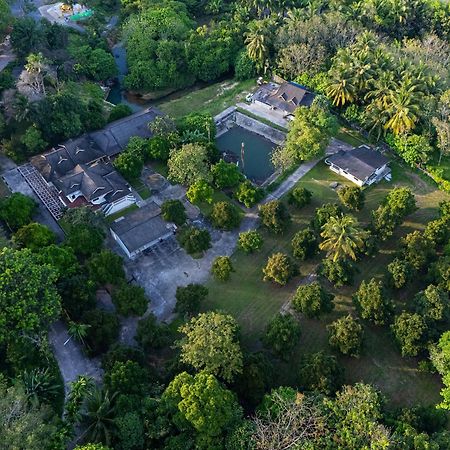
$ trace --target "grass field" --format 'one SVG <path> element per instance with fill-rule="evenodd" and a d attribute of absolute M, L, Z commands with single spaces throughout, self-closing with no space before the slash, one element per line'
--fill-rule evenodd
<path fill-rule="evenodd" d="M 251 255 L 246 255 L 239 251 L 234 254 L 233 261 L 236 272 L 229 283 L 221 283 L 211 280 L 208 286 L 210 292 L 204 308 L 222 310 L 232 314 L 240 324 L 244 347 L 252 351 L 262 347 L 259 340 L 268 322 L 292 296 L 300 279 L 313 271 L 324 255 L 318 255 L 314 259 L 300 263 L 300 275 L 283 288 L 262 281 L 262 268 L 271 254 L 277 251 L 290 253 L 290 242 L 294 233 L 308 224 L 316 207 L 324 203 L 337 201 L 337 195 L 330 185 L 334 180 L 346 185 L 348 181 L 331 171 L 321 162 L 298 183 L 313 192 L 313 203 L 302 210 L 291 209 L 293 220 L 291 226 L 284 235 L 275 237 L 262 230 L 266 242 L 261 252 Z M 370 211 L 375 208 L 390 189 L 397 185 L 408 185 L 415 192 L 419 208 L 396 232 L 394 237 L 382 245 L 379 254 L 372 258 L 364 258 L 359 264 L 361 272 L 356 274 L 354 286 L 337 289 L 326 285 L 335 295 L 335 311 L 320 320 L 308 320 L 301 317 L 302 335 L 294 356 L 288 365 L 281 364 L 277 382 L 281 384 L 296 384 L 296 368 L 302 354 L 328 348 L 326 325 L 344 313 L 353 310 L 351 296 L 363 278 L 382 277 L 386 266 L 392 258 L 400 237 L 414 229 L 422 229 L 425 223 L 435 216 L 439 201 L 449 197 L 429 183 L 407 169 L 392 162 L 393 178 L 391 183 L 383 182 L 366 190 L 366 207 L 356 215 L 363 224 L 370 220 Z M 339 357 L 346 370 L 346 382 L 366 381 L 378 386 L 396 406 L 414 403 L 434 403 L 438 400 L 440 385 L 437 377 L 417 371 L 417 359 L 401 357 L 387 329 L 366 326 L 364 352 L 359 359 Z"/>

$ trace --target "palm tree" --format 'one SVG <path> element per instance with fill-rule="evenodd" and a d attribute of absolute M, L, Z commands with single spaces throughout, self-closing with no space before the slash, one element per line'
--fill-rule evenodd
<path fill-rule="evenodd" d="M 82 344 L 85 345 L 85 341 L 84 340 L 88 334 L 88 330 L 91 326 L 91 325 L 79 323 L 71 321 L 70 321 L 68 325 L 68 333 L 71 339 L 72 338 L 73 338 Z"/>
<path fill-rule="evenodd" d="M 353 83 L 353 76 L 347 71 L 333 74 L 331 82 L 327 85 L 326 92 L 327 96 L 331 98 L 333 105 L 339 107 L 343 106 L 348 103 L 353 103 L 356 98 L 356 91 L 355 87 Z"/>
<path fill-rule="evenodd" d="M 61 387 L 55 380 L 54 376 L 50 372 L 48 368 L 44 369 L 38 369 L 26 370 L 22 373 L 21 378 L 25 391 L 25 392 L 30 400 L 35 403 L 39 403 L 39 401 L 47 402 L 48 403 L 58 396 L 60 387 Z"/>
<path fill-rule="evenodd" d="M 114 420 L 116 407 L 115 404 L 115 398 L 117 394 L 110 395 L 108 391 L 97 387 L 88 395 L 86 403 L 86 409 L 83 415 L 83 419 L 86 429 L 83 435 L 88 441 L 95 442 L 100 442 L 110 446 L 115 430 L 115 424 Z"/>
<path fill-rule="evenodd" d="M 247 46 L 247 51 L 250 58 L 256 65 L 259 71 L 260 70 L 265 67 L 267 61 L 269 56 L 269 48 L 270 40 L 268 34 L 268 23 L 266 20 L 252 21 L 249 26 L 249 31 L 245 33 L 245 43 Z"/>
<path fill-rule="evenodd" d="M 367 236 L 367 232 L 360 229 L 357 221 L 353 216 L 347 215 L 339 217 L 331 217 L 322 227 L 321 237 L 324 239 L 319 246 L 321 250 L 325 250 L 328 252 L 328 256 L 332 256 L 333 261 L 337 261 L 339 259 L 349 257 L 356 261 L 356 252 L 364 248 L 364 240 Z"/>
<path fill-rule="evenodd" d="M 28 118 L 34 109 L 33 104 L 28 101 L 27 97 L 21 94 L 17 94 L 15 97 L 13 106 L 14 110 L 14 117 L 18 122 L 22 122 L 28 119 Z"/>

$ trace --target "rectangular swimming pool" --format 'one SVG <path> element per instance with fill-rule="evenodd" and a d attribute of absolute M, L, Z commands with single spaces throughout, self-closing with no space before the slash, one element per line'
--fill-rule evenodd
<path fill-rule="evenodd" d="M 271 162 L 271 154 L 276 146 L 276 144 L 263 137 L 237 125 L 235 125 L 216 139 L 216 143 L 221 153 L 233 154 L 237 158 L 239 166 L 246 176 L 257 184 L 261 184 L 274 172 L 274 168 Z M 244 145 L 244 163 L 242 168 L 241 155 L 242 142 Z"/>

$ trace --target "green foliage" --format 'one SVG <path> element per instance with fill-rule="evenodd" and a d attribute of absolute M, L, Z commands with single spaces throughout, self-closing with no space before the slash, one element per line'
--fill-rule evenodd
<path fill-rule="evenodd" d="M 137 137 L 132 137 L 124 151 L 120 153 L 118 157 L 114 161 L 114 167 L 129 181 L 139 178 L 144 165 L 144 157 L 147 145 L 145 139 Z"/>
<path fill-rule="evenodd" d="M 284 204 L 276 200 L 273 200 L 259 206 L 259 215 L 261 219 L 263 225 L 271 231 L 276 234 L 281 233 L 286 229 L 290 222 L 290 216 L 288 211 Z"/>
<path fill-rule="evenodd" d="M 363 280 L 353 298 L 355 303 L 359 309 L 362 318 L 370 321 L 377 325 L 382 325 L 386 324 L 393 310 L 392 302 L 388 299 L 382 283 L 373 278 L 367 282 Z"/>
<path fill-rule="evenodd" d="M 208 231 L 203 229 L 204 230 L 194 227 L 185 227 L 180 230 L 177 235 L 177 239 L 181 246 L 185 249 L 188 254 L 195 254 L 202 253 L 207 250 L 211 247 L 211 237 Z"/>
<path fill-rule="evenodd" d="M 266 332 L 263 338 L 263 342 L 278 356 L 287 360 L 292 353 L 299 341 L 301 333 L 300 326 L 296 319 L 290 314 L 278 314 L 270 321 L 266 329 Z"/>
<path fill-rule="evenodd" d="M 238 208 L 229 202 L 225 201 L 221 202 L 214 203 L 211 214 L 211 219 L 214 227 L 224 230 L 228 231 L 238 227 L 241 221 L 241 217 Z"/>
<path fill-rule="evenodd" d="M 120 324 L 116 315 L 99 309 L 94 309 L 84 313 L 82 316 L 82 322 L 87 325 L 90 325 L 87 332 L 86 343 L 90 354 L 95 355 L 105 353 L 114 342 L 115 342 L 119 335 Z"/>
<path fill-rule="evenodd" d="M 217 280 L 222 281 L 228 281 L 230 278 L 232 272 L 234 271 L 231 260 L 228 256 L 219 256 L 214 259 L 211 269 L 211 272 Z"/>
<path fill-rule="evenodd" d="M 204 202 L 211 204 L 213 200 L 214 189 L 204 180 L 200 179 L 192 184 L 188 189 L 186 193 L 187 198 L 191 203 L 196 204 Z"/>
<path fill-rule="evenodd" d="M 179 200 L 167 200 L 161 205 L 161 209 L 164 220 L 175 223 L 178 227 L 185 223 L 187 218 L 185 209 L 183 203 Z"/>
<path fill-rule="evenodd" d="M 192 185 L 200 180 L 210 182 L 212 179 L 208 157 L 206 149 L 203 145 L 190 143 L 192 144 L 185 144 L 179 149 L 172 149 L 170 152 L 170 156 L 167 164 L 169 169 L 168 180 L 188 186 Z"/>
<path fill-rule="evenodd" d="M 344 259 L 338 259 L 336 262 L 331 259 L 326 258 L 322 260 L 320 268 L 320 274 L 326 278 L 332 283 L 337 286 L 350 285 L 353 283 L 355 268 L 353 264 L 349 261 Z"/>
<path fill-rule="evenodd" d="M 215 186 L 219 189 L 230 188 L 237 186 L 243 178 L 243 176 L 239 169 L 237 165 L 232 163 L 227 163 L 222 158 L 219 162 L 212 166 L 211 170 Z"/>
<path fill-rule="evenodd" d="M 124 363 L 128 361 L 132 361 L 137 362 L 140 366 L 144 366 L 144 354 L 141 349 L 139 349 L 136 347 L 131 347 L 118 343 L 114 343 L 111 347 L 106 354 L 102 357 L 102 366 L 106 371 L 110 370 L 114 366 L 116 362 L 120 362 Z"/>
<path fill-rule="evenodd" d="M 402 254 L 404 259 L 415 271 L 419 271 L 425 268 L 436 253 L 432 242 L 426 238 L 424 234 L 416 230 L 416 231 L 407 234 L 402 240 Z"/>
<path fill-rule="evenodd" d="M 41 152 L 45 150 L 48 144 L 42 137 L 42 133 L 35 125 L 31 125 L 33 126 L 28 127 L 23 135 L 20 140 L 27 150 L 27 155 L 34 155 Z"/>
<path fill-rule="evenodd" d="M 65 212 L 63 218 L 69 230 L 83 226 L 87 226 L 98 229 L 102 231 L 106 231 L 106 223 L 103 216 L 100 214 L 87 207 L 78 207 L 69 209 Z"/>
<path fill-rule="evenodd" d="M 257 72 L 256 71 L 255 63 L 249 58 L 247 51 L 243 50 L 238 54 L 236 59 L 234 67 L 235 73 L 235 79 L 240 80 L 245 80 L 250 79 L 256 76 Z"/>
<path fill-rule="evenodd" d="M 38 256 L 43 264 L 51 264 L 58 272 L 58 281 L 60 281 L 74 275 L 80 271 L 79 264 L 72 249 L 68 247 L 59 246 L 54 243 L 39 250 Z"/>
<path fill-rule="evenodd" d="M 425 136 L 413 134 L 411 135 L 402 135 L 396 136 L 392 135 L 388 135 L 386 140 L 391 147 L 412 167 L 421 166 L 427 162 L 432 156 L 434 150 L 429 141 Z"/>
<path fill-rule="evenodd" d="M 49 324 L 58 319 L 61 309 L 61 300 L 55 286 L 58 274 L 56 270 L 50 264 L 42 264 L 38 257 L 31 253 L 28 249 L 19 251 L 4 248 L 0 253 L 0 341 L 9 341 L 17 339 L 21 334 L 34 335 L 47 331 Z"/>
<path fill-rule="evenodd" d="M 423 347 L 427 332 L 427 327 L 425 321 L 419 314 L 415 313 L 402 312 L 400 315 L 396 316 L 394 323 L 391 327 L 401 351 L 402 356 L 416 356 Z"/>
<path fill-rule="evenodd" d="M 331 395 L 335 393 L 341 385 L 341 381 L 343 370 L 340 366 L 335 356 L 328 355 L 321 351 L 317 353 L 311 353 L 304 356 L 301 361 L 299 369 L 299 384 L 302 391 L 315 391 L 327 395 Z"/>
<path fill-rule="evenodd" d="M 287 255 L 279 252 L 280 253 L 275 253 L 269 257 L 266 266 L 262 269 L 264 276 L 264 281 L 272 281 L 277 283 L 282 286 L 286 285 L 291 278 L 297 274 L 297 268 L 291 258 Z"/>
<path fill-rule="evenodd" d="M 296 187 L 291 191 L 289 192 L 288 199 L 288 203 L 297 207 L 298 208 L 302 208 L 307 205 L 311 203 L 312 195 L 311 191 L 310 191 L 305 188 L 300 187 Z"/>
<path fill-rule="evenodd" d="M 104 377 L 104 383 L 106 388 L 111 392 L 116 392 L 120 394 L 131 395 L 144 395 L 147 383 L 148 373 L 137 363 L 129 360 L 124 362 L 115 362 L 112 367 L 107 370 Z"/>
<path fill-rule="evenodd" d="M 78 273 L 75 275 L 70 275 L 58 282 L 58 290 L 61 296 L 63 309 L 68 313 L 69 317 L 73 320 L 80 320 L 84 312 L 85 312 L 94 308 L 96 299 L 95 296 L 96 288 L 95 283 L 90 280 L 82 273 Z"/>
<path fill-rule="evenodd" d="M 2 36 L 10 22 L 12 18 L 9 5 L 6 0 L 0 0 L 0 37 L 3 37 Z"/>
<path fill-rule="evenodd" d="M 338 196 L 342 204 L 349 209 L 359 211 L 363 208 L 365 200 L 365 195 L 362 189 L 356 186 L 344 186 L 338 190 Z"/>
<path fill-rule="evenodd" d="M 442 321 L 448 319 L 450 310 L 448 295 L 443 289 L 438 286 L 431 284 L 423 291 L 418 293 L 415 298 L 415 302 L 419 313 L 427 320 L 432 321 Z"/>
<path fill-rule="evenodd" d="M 33 214 L 34 214 L 37 208 L 36 202 L 31 198 L 20 193 L 14 193 L 7 197 L 0 200 L 0 219 L 4 220 L 13 231 L 17 230 L 31 222 Z"/>
<path fill-rule="evenodd" d="M 45 226 L 38 223 L 31 223 L 20 228 L 14 235 L 12 240 L 15 245 L 20 248 L 28 247 L 31 251 L 35 252 L 41 249 L 54 243 L 56 239 L 55 233 Z"/>
<path fill-rule="evenodd" d="M 142 316 L 147 310 L 149 302 L 145 295 L 145 290 L 139 286 L 125 283 L 113 291 L 112 298 L 113 302 L 116 307 L 119 314 L 125 316 Z"/>
<path fill-rule="evenodd" d="M 306 228 L 297 232 L 292 239 L 291 243 L 293 256 L 301 260 L 305 260 L 313 256 L 317 252 L 318 248 L 318 244 L 317 237 L 313 230 L 309 228 Z"/>
<path fill-rule="evenodd" d="M 233 380 L 236 375 L 242 372 L 242 353 L 237 339 L 238 325 L 232 316 L 222 314 L 215 312 L 206 312 L 198 315 L 179 328 L 179 332 L 184 335 L 178 344 L 181 349 L 181 353 L 180 357 L 181 361 L 192 366 L 197 370 L 202 370 L 219 377 L 229 382 Z"/>
<path fill-rule="evenodd" d="M 397 289 L 404 287 L 412 278 L 414 273 L 413 269 L 408 261 L 399 258 L 395 258 L 387 267 L 390 278 L 390 284 Z"/>
<path fill-rule="evenodd" d="M 423 233 L 424 236 L 433 246 L 442 245 L 446 243 L 450 237 L 450 217 L 440 217 L 440 218 L 430 221 L 426 226 Z"/>
<path fill-rule="evenodd" d="M 247 231 L 239 233 L 238 244 L 239 248 L 246 253 L 251 253 L 257 251 L 261 249 L 264 243 L 264 241 L 261 235 L 258 231 L 254 230 Z"/>
<path fill-rule="evenodd" d="M 170 150 L 172 146 L 170 139 L 162 136 L 154 136 L 147 141 L 147 158 L 153 160 L 157 160 L 165 162 L 169 159 Z"/>
<path fill-rule="evenodd" d="M 198 284 L 192 284 L 192 283 L 185 286 L 178 286 L 176 292 L 176 301 L 175 311 L 183 315 L 195 315 L 200 311 L 200 307 L 202 303 L 208 294 L 208 290 L 205 286 Z"/>
<path fill-rule="evenodd" d="M 177 123 L 177 128 L 180 133 L 185 139 L 189 136 L 193 137 L 196 136 L 194 140 L 189 142 L 202 142 L 204 143 L 213 141 L 216 134 L 216 126 L 213 117 L 209 114 L 205 114 L 193 112 L 180 119 Z"/>
<path fill-rule="evenodd" d="M 98 253 L 94 254 L 89 258 L 86 264 L 90 279 L 94 281 L 97 285 L 102 286 L 109 284 L 121 284 L 125 279 L 125 273 L 123 267 L 123 259 L 118 255 L 109 250 L 103 249 Z"/>
<path fill-rule="evenodd" d="M 156 318 L 153 314 L 149 314 L 138 322 L 136 337 L 137 341 L 144 350 L 144 351 L 148 352 L 154 349 L 160 348 L 167 344 L 168 342 L 170 331 L 166 325 L 162 324 L 158 324 Z"/>
<path fill-rule="evenodd" d="M 327 327 L 329 331 L 329 342 L 330 346 L 338 350 L 343 354 L 355 357 L 359 356 L 361 349 L 363 337 L 363 328 L 361 324 L 349 314 L 346 316 L 336 320 Z"/>
<path fill-rule="evenodd" d="M 131 450 L 143 448 L 144 444 L 144 427 L 141 419 L 137 413 L 132 413 L 130 412 L 116 418 L 115 423 L 117 427 L 117 438 L 118 442 L 116 448 L 123 450 Z"/>
<path fill-rule="evenodd" d="M 108 122 L 112 122 L 123 118 L 128 116 L 132 114 L 132 110 L 131 109 L 128 105 L 124 104 L 119 104 L 114 106 L 114 107 L 111 111 L 108 118 Z"/>
<path fill-rule="evenodd" d="M 338 217 L 342 216 L 343 212 L 339 205 L 333 203 L 329 203 L 323 205 L 315 210 L 315 215 L 311 222 L 311 227 L 318 232 L 322 229 L 323 225 L 324 225 L 329 221 L 331 217 Z"/>
<path fill-rule="evenodd" d="M 334 296 L 326 291 L 317 281 L 309 284 L 299 286 L 292 300 L 292 303 L 295 310 L 302 313 L 309 318 L 318 318 L 321 314 L 331 312 L 334 307 L 333 301 Z"/>
<path fill-rule="evenodd" d="M 240 202 L 244 204 L 248 208 L 250 208 L 260 201 L 264 198 L 264 190 L 253 185 L 250 180 L 246 180 L 239 184 L 236 190 L 235 195 L 236 199 Z"/>
<path fill-rule="evenodd" d="M 88 77 L 94 81 L 105 81 L 116 76 L 117 72 L 117 68 L 113 56 L 101 48 L 93 48 L 88 45 L 79 46 L 73 46 L 70 50 L 75 62 L 74 66 L 74 70 L 77 74 Z"/>

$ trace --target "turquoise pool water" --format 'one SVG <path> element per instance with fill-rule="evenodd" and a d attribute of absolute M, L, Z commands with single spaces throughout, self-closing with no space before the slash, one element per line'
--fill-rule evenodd
<path fill-rule="evenodd" d="M 260 184 L 275 171 L 270 159 L 271 153 L 277 145 L 263 137 L 238 126 L 235 126 L 216 139 L 217 146 L 221 152 L 232 153 L 237 156 L 242 171 L 241 156 L 241 150 L 242 142 L 244 142 L 244 163 L 243 172 L 248 178 L 257 183 Z"/>

